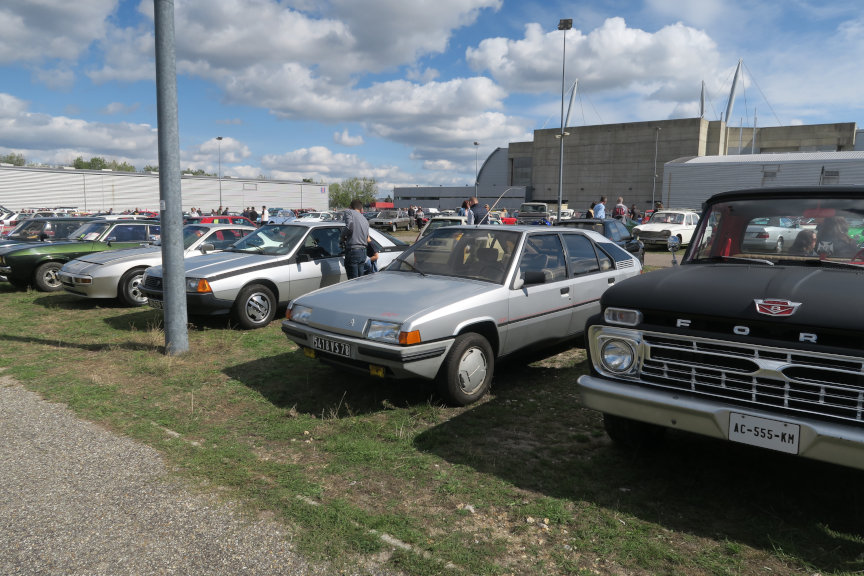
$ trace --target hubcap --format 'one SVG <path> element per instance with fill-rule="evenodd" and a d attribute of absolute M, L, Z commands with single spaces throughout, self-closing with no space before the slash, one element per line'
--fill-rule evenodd
<path fill-rule="evenodd" d="M 60 283 L 58 273 L 58 269 L 53 269 L 53 268 L 46 271 L 43 277 L 45 284 L 51 287 L 55 287 L 60 286 Z"/>
<path fill-rule="evenodd" d="M 140 275 L 133 277 L 129 283 L 127 292 L 130 298 L 136 302 L 145 303 L 147 299 L 142 292 L 140 288 L 141 282 L 144 275 Z"/>
<path fill-rule="evenodd" d="M 268 299 L 263 295 L 259 293 L 255 293 L 250 296 L 246 303 L 246 312 L 249 319 L 256 323 L 262 322 L 269 317 L 270 309 L 270 304 Z"/>
<path fill-rule="evenodd" d="M 470 395 L 475 393 L 482 385 L 486 378 L 488 366 L 486 358 L 483 352 L 480 348 L 471 348 L 463 354 L 460 360 L 458 370 L 458 376 L 460 387 L 464 393 Z"/>

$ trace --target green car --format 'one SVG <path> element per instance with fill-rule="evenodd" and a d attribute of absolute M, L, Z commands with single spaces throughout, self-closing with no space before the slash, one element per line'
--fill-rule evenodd
<path fill-rule="evenodd" d="M 21 288 L 31 285 L 43 292 L 59 291 L 63 288 L 58 276 L 59 269 L 67 262 L 87 254 L 107 250 L 138 247 L 151 244 L 159 239 L 161 225 L 155 220 L 96 220 L 84 224 L 73 233 L 74 240 L 46 243 L 18 245 L 0 249 L 0 275 L 4 275 L 12 285 Z"/>

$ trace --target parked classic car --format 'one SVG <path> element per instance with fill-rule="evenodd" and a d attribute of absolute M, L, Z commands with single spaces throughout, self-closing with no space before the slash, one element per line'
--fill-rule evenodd
<path fill-rule="evenodd" d="M 267 224 L 284 224 L 293 220 L 298 217 L 292 210 L 286 209 L 281 209 L 277 210 L 271 210 L 269 216 Z"/>
<path fill-rule="evenodd" d="M 751 251 L 770 252 L 782 252 L 789 249 L 793 244 L 799 232 L 805 228 L 800 223 L 800 219 L 786 216 L 778 216 L 769 218 L 756 218 L 748 224 L 743 241 L 744 248 Z M 816 229 L 813 224 L 810 229 Z"/>
<path fill-rule="evenodd" d="M 59 271 L 59 280 L 67 292 L 90 298 L 117 298 L 127 306 L 141 306 L 147 304 L 147 299 L 141 291 L 140 286 L 146 268 L 162 263 L 162 248 L 158 245 L 144 247 L 91 253 L 68 262 Z M 210 252 L 223 250 L 250 233 L 257 227 L 232 224 L 190 224 L 183 227 L 184 258 L 188 258 Z"/>
<path fill-rule="evenodd" d="M 617 219 L 584 219 L 575 219 L 563 220 L 555 225 L 584 229 L 593 230 L 601 234 L 632 254 L 639 259 L 640 263 L 644 264 L 644 244 L 630 232 L 624 221 Z"/>
<path fill-rule="evenodd" d="M 307 223 L 312 222 L 335 222 L 339 220 L 336 213 L 329 211 L 311 211 L 298 215 L 297 219 Z"/>
<path fill-rule="evenodd" d="M 386 270 L 295 298 L 289 306 L 281 328 L 288 338 L 301 346 L 307 355 L 338 366 L 382 377 L 437 379 L 442 396 L 453 404 L 466 405 L 479 400 L 489 389 L 497 359 L 527 347 L 546 345 L 582 334 L 586 319 L 599 311 L 599 297 L 609 286 L 641 272 L 639 261 L 598 233 L 576 229 L 517 226 L 465 226 L 440 227 L 400 255 Z"/>
<path fill-rule="evenodd" d="M 858 304 L 864 283 L 864 251 L 848 233 L 847 224 L 864 213 L 864 188 L 815 186 L 811 188 L 774 188 L 719 193 L 706 202 L 704 216 L 680 265 L 646 274 L 609 289 L 601 299 L 602 313 L 589 321 L 586 335 L 593 372 L 578 379 L 582 405 L 602 412 L 608 436 L 623 446 L 642 448 L 659 442 L 666 429 L 676 429 L 792 455 L 864 469 L 864 310 Z M 753 220 L 791 216 L 816 225 L 816 235 L 804 249 L 779 252 L 749 251 L 745 242 Z"/>
<path fill-rule="evenodd" d="M 345 224 L 339 223 L 304 222 L 298 219 L 283 225 L 265 225 L 220 253 L 203 255 L 185 261 L 185 274 L 188 311 L 190 315 L 209 315 L 228 314 L 241 328 L 252 329 L 266 326 L 275 317 L 276 309 L 294 298 L 320 287 L 337 283 L 347 278 L 344 263 L 344 250 L 339 241 Z M 386 266 L 409 245 L 379 231 L 370 229 L 371 242 L 379 254 L 378 267 Z M 163 305 L 162 266 L 154 266 L 146 270 L 141 287 L 151 307 L 162 309 Z"/>
<path fill-rule="evenodd" d="M 699 214 L 692 210 L 681 210 L 669 209 L 655 211 L 648 222 L 634 227 L 631 231 L 647 246 L 653 245 L 665 247 L 670 236 L 677 236 L 681 245 L 688 245 L 699 220 Z"/>
<path fill-rule="evenodd" d="M 412 219 L 408 216 L 407 212 L 400 210 L 382 210 L 376 217 L 369 220 L 370 227 L 388 230 L 395 232 L 399 227 L 409 231 L 413 225 Z"/>
<path fill-rule="evenodd" d="M 24 244 L 0 250 L 0 274 L 4 274 L 9 282 L 18 287 L 25 287 L 31 284 L 41 291 L 48 292 L 62 290 L 58 275 L 60 269 L 66 262 L 93 252 L 134 247 L 150 244 L 159 239 L 160 225 L 158 221 L 150 220 L 122 220 L 108 221 L 101 218 L 85 223 L 73 233 L 75 240 L 47 243 Z"/>
<path fill-rule="evenodd" d="M 97 219 L 94 217 L 40 217 L 20 221 L 0 242 L 0 247 L 5 247 L 23 243 L 54 241 L 65 240 L 85 223 Z"/>

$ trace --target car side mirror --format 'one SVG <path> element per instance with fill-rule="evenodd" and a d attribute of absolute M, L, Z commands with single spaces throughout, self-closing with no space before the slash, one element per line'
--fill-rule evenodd
<path fill-rule="evenodd" d="M 521 280 L 521 285 L 517 287 L 520 288 L 523 286 L 542 284 L 546 282 L 546 274 L 541 270 L 528 270 L 523 273 Z"/>
<path fill-rule="evenodd" d="M 116 235 L 111 237 L 108 237 L 106 240 L 106 244 L 110 246 L 112 243 L 113 242 L 117 241 Z"/>
<path fill-rule="evenodd" d="M 297 263 L 300 263 L 309 262 L 312 260 L 311 256 L 307 253 L 301 253 L 297 254 L 296 259 Z"/>
<path fill-rule="evenodd" d="M 207 253 L 215 250 L 215 248 L 214 244 L 210 243 L 203 243 L 203 244 L 199 246 L 199 249 L 203 255 Z"/>
<path fill-rule="evenodd" d="M 677 267 L 678 263 L 675 254 L 680 247 L 680 239 L 676 236 L 670 236 L 667 240 L 667 245 L 668 249 L 672 254 L 672 265 Z"/>

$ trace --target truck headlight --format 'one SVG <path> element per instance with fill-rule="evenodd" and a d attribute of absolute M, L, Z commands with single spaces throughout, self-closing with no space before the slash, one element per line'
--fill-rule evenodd
<path fill-rule="evenodd" d="M 601 346 L 600 351 L 601 361 L 604 367 L 610 371 L 616 373 L 627 373 L 634 365 L 636 354 L 631 342 L 617 338 L 607 340 Z"/>
<path fill-rule="evenodd" d="M 643 318 L 641 311 L 635 310 L 609 307 L 604 312 L 604 320 L 610 324 L 628 326 L 635 326 L 641 323 Z"/>

